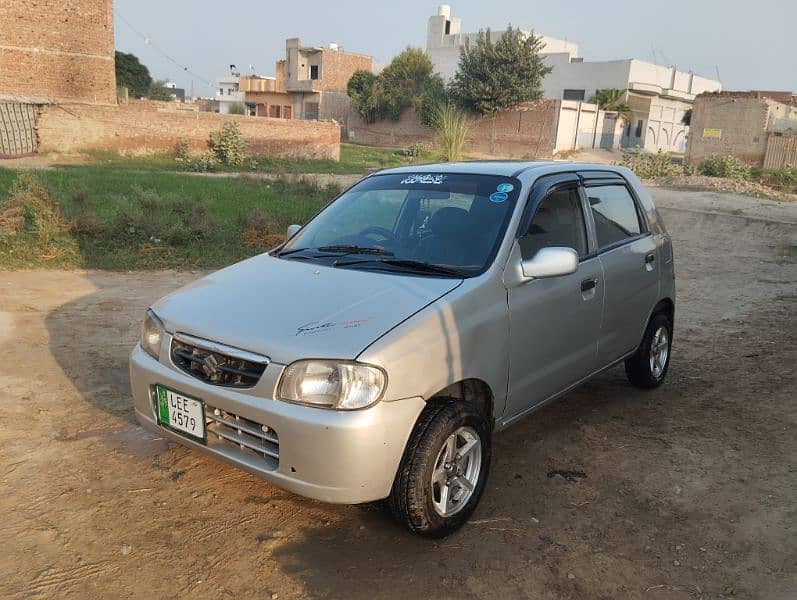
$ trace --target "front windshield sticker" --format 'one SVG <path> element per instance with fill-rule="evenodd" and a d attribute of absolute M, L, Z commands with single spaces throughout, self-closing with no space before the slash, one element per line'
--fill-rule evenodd
<path fill-rule="evenodd" d="M 509 183 L 503 183 L 497 186 L 497 192 L 502 193 L 509 193 L 513 191 L 515 186 Z"/>
<path fill-rule="evenodd" d="M 495 203 L 501 203 L 505 202 L 508 198 L 508 194 L 503 192 L 495 192 L 490 196 L 490 200 Z"/>
<path fill-rule="evenodd" d="M 447 176 L 440 174 L 417 174 L 408 176 L 401 181 L 401 185 L 424 184 L 441 185 L 445 180 Z"/>

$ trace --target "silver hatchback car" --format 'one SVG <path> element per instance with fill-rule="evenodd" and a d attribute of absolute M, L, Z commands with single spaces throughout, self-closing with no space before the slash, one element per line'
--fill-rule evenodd
<path fill-rule="evenodd" d="M 439 537 L 454 531 L 470 517 L 484 489 L 490 467 L 492 435 L 604 370 L 623 361 L 630 383 L 642 388 L 658 387 L 667 373 L 671 353 L 675 294 L 672 243 L 647 191 L 629 170 L 613 166 L 552 162 L 477 162 L 391 169 L 367 177 L 326 206 L 303 227 L 291 226 L 288 241 L 274 250 L 213 273 L 156 302 L 146 314 L 140 340 L 129 360 L 136 415 L 142 424 L 168 438 L 230 462 L 287 490 L 323 501 L 355 504 L 385 499 L 395 516 L 415 533 Z"/>

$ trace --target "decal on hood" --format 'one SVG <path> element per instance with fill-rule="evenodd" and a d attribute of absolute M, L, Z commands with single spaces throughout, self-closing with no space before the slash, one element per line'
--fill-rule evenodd
<path fill-rule="evenodd" d="M 358 319 L 352 319 L 338 322 L 332 321 L 319 322 L 317 321 L 308 323 L 297 328 L 296 336 L 310 335 L 320 333 L 341 329 L 347 329 L 356 328 L 372 320 L 375 317 L 369 316 L 369 317 Z"/>

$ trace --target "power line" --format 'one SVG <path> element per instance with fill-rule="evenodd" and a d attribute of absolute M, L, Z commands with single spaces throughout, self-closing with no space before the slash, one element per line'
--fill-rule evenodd
<path fill-rule="evenodd" d="M 141 37 L 145 44 L 151 47 L 163 57 L 178 67 L 183 71 L 195 77 L 210 87 L 214 85 L 206 78 L 193 71 L 187 66 L 183 64 L 169 54 L 159 46 L 152 41 L 151 38 L 136 28 L 117 10 L 116 13 L 122 22 L 132 31 L 140 37 Z"/>

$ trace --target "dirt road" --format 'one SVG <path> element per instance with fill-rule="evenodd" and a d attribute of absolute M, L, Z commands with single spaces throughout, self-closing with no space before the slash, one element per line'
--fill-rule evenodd
<path fill-rule="evenodd" d="M 0 597 L 163 598 L 544 598 L 794 598 L 797 593 L 797 406 L 795 393 L 797 354 L 797 207 L 744 198 L 656 189 L 656 196 L 676 243 L 679 292 L 674 354 L 668 382 L 655 392 L 641 392 L 628 386 L 621 371 L 615 369 L 497 437 L 488 489 L 469 526 L 446 540 L 431 543 L 403 532 L 373 507 L 333 507 L 291 495 L 231 467 L 156 438 L 134 424 L 128 388 L 127 361 L 144 308 L 157 297 L 196 277 L 196 273 L 0 273 L 0 531 Z M 586 477 L 567 479 L 550 473 L 555 470 L 583 471 Z"/>

